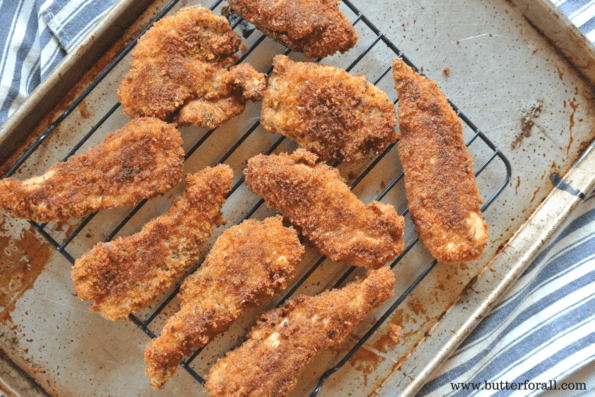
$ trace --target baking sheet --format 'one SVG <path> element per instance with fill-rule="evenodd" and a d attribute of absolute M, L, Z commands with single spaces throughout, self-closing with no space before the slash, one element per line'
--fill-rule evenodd
<path fill-rule="evenodd" d="M 592 139 L 594 121 L 593 92 L 578 73 L 530 26 L 519 11 L 503 0 L 485 4 L 475 0 L 465 0 L 453 5 L 422 1 L 385 2 L 353 2 L 431 78 L 436 80 L 444 91 L 506 154 L 513 164 L 513 181 L 485 215 L 490 227 L 491 245 L 480 260 L 455 267 L 439 264 L 388 321 L 403 326 L 402 337 L 397 346 L 386 343 L 387 330 L 383 327 L 345 367 L 328 379 L 320 395 L 370 395 L 392 374 L 379 393 L 388 395 L 405 390 L 433 359 L 434 350 L 413 349 L 433 327 L 453 303 L 501 245 L 518 229 L 552 188 L 549 177 L 552 172 L 565 173 L 585 143 Z M 3 313 L 0 345 L 9 357 L 53 395 L 160 395 L 149 388 L 142 359 L 148 338 L 131 323 L 108 323 L 98 315 L 87 313 L 89 305 L 73 297 L 69 263 L 43 244 L 36 243 L 28 224 L 0 215 L 8 252 L 22 253 L 33 269 L 39 268 L 33 262 L 46 262 L 42 272 L 24 270 L 25 280 L 13 282 L 13 290 L 24 293 Z M 18 175 L 20 179 L 42 172 L 59 159 L 115 102 L 115 90 L 128 65 L 125 61 L 102 84 L 27 162 Z M 258 117 L 259 104 L 250 104 L 243 115 L 228 122 L 187 164 L 184 172 L 193 172 L 217 161 L 244 131 L 249 120 Z M 108 211 L 96 217 L 69 249 L 76 258 L 103 236 L 130 208 Z M 394 149 L 354 192 L 364 201 L 369 201 L 401 168 Z M 255 313 L 250 313 L 235 324 L 231 331 L 212 343 L 192 366 L 199 371 L 206 368 L 230 346 L 239 343 Z M 248 156 L 267 149 L 277 138 L 263 131 L 247 140 L 229 160 L 237 180 Z M 431 259 L 419 244 L 410 259 L 397 265 L 397 294 L 405 289 Z M 307 283 L 297 292 L 312 294 L 331 285 L 347 266 L 325 261 L 311 283 Z M 172 194 L 151 200 L 119 234 L 125 236 L 138 230 L 146 220 L 163 211 Z M 203 388 L 181 370 L 161 394 L 195 394 Z M 239 195 L 224 206 L 224 214 L 231 224 L 257 197 L 240 187 Z M 325 368 L 335 351 L 320 357 L 309 369 L 293 395 L 302 395 L 313 388 L 312 382 Z M 359 71 L 371 75 L 385 67 L 393 55 L 374 51 Z M 98 143 L 106 133 L 123 125 L 128 119 L 116 113 L 82 149 Z M 280 46 L 267 39 L 268 54 L 255 54 L 247 60 L 262 71 Z M 478 181 L 482 190 L 501 179 L 502 170 L 491 170 Z M 186 148 L 201 137 L 204 131 L 190 127 L 182 130 Z M 402 186 L 385 201 L 404 209 Z M 153 326 L 157 331 L 178 304 L 174 300 Z M 73 227 L 48 225 L 54 236 L 61 239 Z M 316 258 L 311 250 L 298 270 L 303 273 Z M 347 56 L 330 58 L 326 62 L 345 67 Z M 156 2 L 144 19 L 149 20 L 166 2 Z M 394 95 L 390 75 L 380 87 Z M 260 218 L 272 213 L 264 208 L 254 215 Z M 341 173 L 346 177 L 357 169 L 343 168 Z M 472 151 L 476 162 L 482 158 L 481 150 Z M 364 46 L 370 38 L 363 35 L 357 45 Z M 452 70 L 448 77 L 441 72 L 446 65 Z M 456 319 L 465 319 L 467 315 L 462 309 Z M 215 236 L 202 249 L 206 253 Z M 293 150 L 284 144 L 278 150 Z M 178 195 L 184 187 L 178 186 L 174 192 Z M 347 344 L 357 340 L 357 331 Z"/>

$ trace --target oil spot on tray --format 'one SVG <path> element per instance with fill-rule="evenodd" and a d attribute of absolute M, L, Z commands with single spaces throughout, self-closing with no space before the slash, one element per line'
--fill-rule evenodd
<path fill-rule="evenodd" d="M 572 128 L 573 128 L 575 124 L 574 117 L 577 107 L 578 109 L 578 105 L 576 102 L 576 97 L 571 100 L 569 98 L 569 104 L 572 109 L 573 109 L 571 115 L 570 114 L 569 127 L 569 141 L 567 149 L 567 153 L 569 153 L 569 151 L 573 142 L 572 132 Z"/>
<path fill-rule="evenodd" d="M 364 347 L 362 347 L 349 359 L 349 363 L 353 366 L 355 370 L 362 372 L 364 379 L 364 385 L 368 385 L 368 376 L 376 371 L 376 370 L 381 362 L 385 361 L 385 358 L 369 350 Z"/>
<path fill-rule="evenodd" d="M 1 320 L 6 320 L 10 318 L 10 312 L 16 299 L 33 286 L 35 280 L 40 273 L 52 254 L 52 248 L 50 244 L 42 242 L 36 235 L 32 226 L 27 229 L 22 229 L 18 238 L 8 235 L 9 229 L 14 229 L 5 216 L 0 215 L 0 299 Z"/>
<path fill-rule="evenodd" d="M 395 339 L 394 334 L 397 330 L 400 338 L 401 334 L 401 330 L 404 328 L 403 323 L 409 321 L 410 317 L 409 315 L 405 315 L 404 309 L 397 309 L 390 320 L 389 331 L 383 335 L 382 335 L 373 343 L 372 347 L 379 352 L 383 353 L 387 353 L 389 345 L 394 345 L 399 341 Z"/>
<path fill-rule="evenodd" d="M 83 119 L 86 119 L 90 117 L 90 114 L 87 108 L 87 104 L 85 100 L 82 100 L 78 107 L 78 109 Z"/>
<path fill-rule="evenodd" d="M 417 316 L 421 313 L 426 315 L 426 311 L 423 304 L 418 302 L 415 300 L 410 300 L 407 302 L 407 306 L 408 304 L 410 310 Z"/>
<path fill-rule="evenodd" d="M 563 80 L 563 76 L 564 74 L 556 64 L 555 67 L 557 69 L 559 76 L 560 80 Z"/>
<path fill-rule="evenodd" d="M 374 342 L 373 347 L 378 351 L 382 353 L 387 353 L 389 345 L 396 345 L 401 338 L 401 331 L 403 328 L 403 326 L 395 324 L 390 324 L 389 329 L 387 333 L 383 335 Z"/>
<path fill-rule="evenodd" d="M 538 187 L 534 192 L 533 196 L 530 202 L 532 203 L 535 199 L 537 195 L 537 194 L 540 190 L 540 187 Z"/>
<path fill-rule="evenodd" d="M 70 236 L 75 229 L 78 225 L 77 224 L 61 223 L 62 224 L 57 224 L 55 229 L 53 230 L 56 232 L 63 232 L 66 237 Z"/>
<path fill-rule="evenodd" d="M 538 118 L 542 111 L 543 105 L 541 100 L 537 100 L 530 102 L 525 106 L 521 109 L 520 117 L 521 131 L 516 137 L 511 146 L 512 149 L 515 149 L 520 146 L 524 139 L 531 136 L 532 130 L 535 125 L 535 120 Z"/>

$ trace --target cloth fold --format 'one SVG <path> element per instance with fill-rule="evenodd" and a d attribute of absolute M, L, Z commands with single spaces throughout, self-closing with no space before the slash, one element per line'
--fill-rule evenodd
<path fill-rule="evenodd" d="M 34 90 L 65 57 L 68 53 L 75 49 L 89 32 L 118 0 L 20 0 L 18 1 L 0 1 L 0 22 L 4 28 L 0 30 L 0 125 L 4 123 Z"/>

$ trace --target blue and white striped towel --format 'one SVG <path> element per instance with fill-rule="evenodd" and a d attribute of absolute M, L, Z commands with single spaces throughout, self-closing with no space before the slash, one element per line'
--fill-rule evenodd
<path fill-rule="evenodd" d="M 93 27 L 118 0 L 0 0 L 0 22 L 3 27 L 0 31 L 0 126 L 13 113 L 69 52 L 73 50 Z"/>
<path fill-rule="evenodd" d="M 560 381 L 595 359 L 595 196 L 592 194 L 572 215 L 511 290 L 422 389 L 418 396 L 477 395 L 519 395 L 538 394 L 525 391 L 476 392 L 468 391 L 453 391 L 451 382 L 523 382 L 527 380 L 537 382 L 555 380 Z M 11 28 L 0 31 L 0 125 L 12 113 L 51 71 L 81 40 L 117 0 L 0 0 L 0 23 Z M 562 0 L 555 2 L 573 21 L 591 41 L 595 41 L 595 0 Z"/>
<path fill-rule="evenodd" d="M 595 43 L 595 0 L 555 0 L 554 4 L 559 7 L 564 14 L 568 16 L 571 20 L 585 35 L 590 41 Z"/>

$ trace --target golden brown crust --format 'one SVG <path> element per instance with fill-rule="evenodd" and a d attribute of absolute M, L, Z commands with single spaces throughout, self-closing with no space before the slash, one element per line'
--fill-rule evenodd
<path fill-rule="evenodd" d="M 166 17 L 159 21 L 140 38 L 136 47 L 132 53 L 131 70 L 124 78 L 118 90 L 118 97 L 129 117 L 151 116 L 170 121 L 175 120 L 179 111 L 179 125 L 194 125 L 212 129 L 230 118 L 243 112 L 247 100 L 261 100 L 266 86 L 264 74 L 258 73 L 248 64 L 233 66 L 239 58 L 236 54 L 241 44 L 241 38 L 232 31 L 226 19 L 216 15 L 207 9 L 196 6 L 182 9 L 172 16 Z"/>
<path fill-rule="evenodd" d="M 40 222 L 63 222 L 72 217 L 80 218 L 99 210 L 135 204 L 146 198 L 150 198 L 167 191 L 180 182 L 183 170 L 183 154 L 181 134 L 172 126 L 153 118 L 142 118 L 130 122 L 120 129 L 111 133 L 98 145 L 53 166 L 42 176 L 32 178 L 24 181 L 8 178 L 0 181 L 0 210 L 4 210 L 12 216 Z"/>
<path fill-rule="evenodd" d="M 325 57 L 338 51 L 344 53 L 353 47 L 359 37 L 352 24 L 339 9 L 340 0 L 233 0 L 229 0 L 230 7 L 243 18 L 253 24 L 266 35 L 274 39 L 293 50 L 302 52 L 310 58 Z"/>
<path fill-rule="evenodd" d="M 160 390 L 164 383 L 173 376 L 184 355 L 188 355 L 193 348 L 202 347 L 218 334 L 225 331 L 246 309 L 258 306 L 286 287 L 288 280 L 292 277 L 304 251 L 294 229 L 283 227 L 281 216 L 262 221 L 248 220 L 225 231 L 217 241 L 200 269 L 184 281 L 179 296 L 183 303 L 180 311 L 168 320 L 159 338 L 153 339 L 147 346 L 145 353 L 145 360 L 148 364 L 144 372 L 151 378 L 151 386 Z"/>
<path fill-rule="evenodd" d="M 374 309 L 393 297 L 394 276 L 390 268 L 384 267 L 377 270 L 370 270 L 366 277 L 348 285 L 341 289 L 325 292 L 315 297 L 300 296 L 288 302 L 282 307 L 264 314 L 250 332 L 247 340 L 237 349 L 228 353 L 211 368 L 205 387 L 209 397 L 285 397 L 295 385 L 299 374 L 315 355 L 320 351 L 341 343 L 350 332 Z"/>
<path fill-rule="evenodd" d="M 110 243 L 99 243 L 76 261 L 71 274 L 74 284 L 74 289 L 80 299 L 94 301 L 91 311 L 99 312 L 102 316 L 111 321 L 118 321 L 148 305 L 159 293 L 168 289 L 199 257 L 198 246 L 209 238 L 214 227 L 225 223 L 220 211 L 221 206 L 225 201 L 225 195 L 231 188 L 233 176 L 231 168 L 226 165 L 220 165 L 214 168 L 208 167 L 199 173 L 186 176 L 187 187 L 183 197 L 175 199 L 168 211 L 164 214 L 150 221 L 136 234 L 118 239 Z"/>
<path fill-rule="evenodd" d="M 279 55 L 274 58 L 274 70 L 269 79 L 269 86 L 264 96 L 260 120 L 262 125 L 269 131 L 283 135 L 295 141 L 301 146 L 316 154 L 324 162 L 336 160 L 351 162 L 363 162 L 368 156 L 370 150 L 380 154 L 388 144 L 396 142 L 396 112 L 393 104 L 385 93 L 372 84 L 367 82 L 365 76 L 361 75 L 355 77 L 342 69 L 336 67 L 307 62 L 294 62 L 285 56 Z"/>
<path fill-rule="evenodd" d="M 399 121 L 401 132 L 399 152 L 405 175 L 405 184 L 409 210 L 421 240 L 434 257 L 441 261 L 448 263 L 473 260 L 481 255 L 488 240 L 488 232 L 487 225 L 481 216 L 480 205 L 482 203 L 475 179 L 471 157 L 465 145 L 462 124 L 444 95 L 433 81 L 421 76 L 408 66 L 399 58 L 395 58 L 392 65 L 399 101 Z"/>
<path fill-rule="evenodd" d="M 285 153 L 267 156 L 259 155 L 249 160 L 245 172 L 247 185 L 253 192 L 262 196 L 268 204 L 283 213 L 306 239 L 310 242 L 321 252 L 333 260 L 345 262 L 352 265 L 377 268 L 402 252 L 404 248 L 403 240 L 404 222 L 403 217 L 399 216 L 391 205 L 375 202 L 366 205 L 357 199 L 340 175 L 338 170 L 323 164 L 316 164 L 317 156 L 303 149 L 299 149 L 291 155 Z"/>

